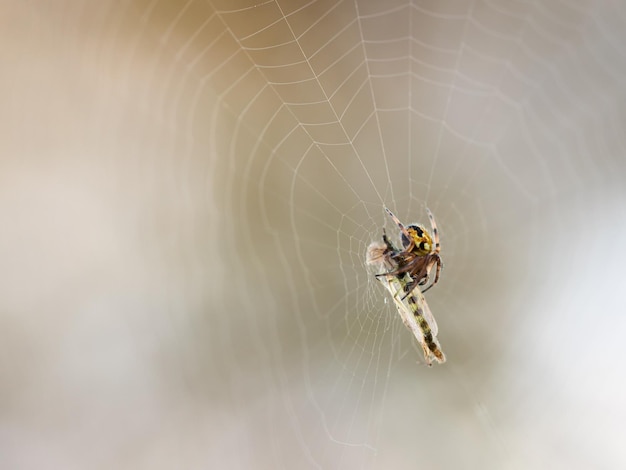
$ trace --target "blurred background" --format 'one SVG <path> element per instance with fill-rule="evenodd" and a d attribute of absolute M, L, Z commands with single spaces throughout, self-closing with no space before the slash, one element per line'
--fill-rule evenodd
<path fill-rule="evenodd" d="M 154 0 L 81 2 L 3 0 L 0 17 L 0 220 L 0 463 L 6 469 L 324 468 L 625 469 L 626 376 L 624 273 L 626 258 L 626 6 L 614 1 L 334 1 Z M 384 209 L 387 205 L 405 222 L 426 222 L 426 205 L 433 211 L 440 227 L 444 270 L 439 284 L 426 294 L 449 362 L 429 368 L 385 293 L 365 265 L 365 247 L 386 232 L 398 236 Z"/>

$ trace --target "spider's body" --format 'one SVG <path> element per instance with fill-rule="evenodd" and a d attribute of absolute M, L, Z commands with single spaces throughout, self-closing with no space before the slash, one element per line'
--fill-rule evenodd
<path fill-rule="evenodd" d="M 390 272 L 378 274 L 377 276 L 387 275 L 401 275 L 406 273 L 411 279 L 405 286 L 405 298 L 417 286 L 424 286 L 429 282 L 431 270 L 436 267 L 435 276 L 431 284 L 421 292 L 425 292 L 438 282 L 443 264 L 440 255 L 440 245 L 437 227 L 432 213 L 427 209 L 433 233 L 432 237 L 424 227 L 416 224 L 412 224 L 405 227 L 389 209 L 385 208 L 401 231 L 402 250 L 395 249 L 383 230 L 383 240 L 388 249 L 387 255 L 397 267 Z"/>

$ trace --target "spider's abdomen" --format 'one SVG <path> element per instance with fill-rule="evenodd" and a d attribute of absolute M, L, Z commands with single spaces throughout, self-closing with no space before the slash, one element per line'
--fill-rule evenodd
<path fill-rule="evenodd" d="M 409 248 L 412 243 L 413 247 L 411 252 L 419 256 L 424 256 L 430 254 L 433 249 L 433 243 L 430 235 L 422 226 L 413 224 L 407 226 L 406 229 L 410 236 L 410 240 L 403 232 L 401 239 L 404 250 Z"/>

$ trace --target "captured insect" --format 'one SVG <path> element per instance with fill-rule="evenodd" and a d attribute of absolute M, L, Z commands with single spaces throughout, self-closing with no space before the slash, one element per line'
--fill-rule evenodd
<path fill-rule="evenodd" d="M 389 209 L 384 208 L 401 231 L 402 250 L 395 248 L 388 238 L 383 228 L 383 242 L 373 242 L 367 247 L 366 264 L 377 266 L 378 270 L 376 277 L 391 294 L 397 309 L 406 327 L 410 329 L 422 347 L 426 362 L 430 367 L 433 359 L 442 364 L 446 359 L 437 339 L 438 327 L 425 299 L 423 293 L 438 282 L 443 263 L 440 256 L 440 245 L 437 227 L 432 213 L 427 209 L 433 233 L 432 237 L 423 226 L 414 224 L 405 227 Z M 431 284 L 422 291 L 420 287 L 428 284 L 431 272 L 436 267 L 435 276 Z"/>

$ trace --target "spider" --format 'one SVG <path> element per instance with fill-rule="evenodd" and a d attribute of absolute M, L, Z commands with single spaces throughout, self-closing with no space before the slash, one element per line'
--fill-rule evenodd
<path fill-rule="evenodd" d="M 416 286 L 423 286 L 429 283 L 431 270 L 436 266 L 436 270 L 434 279 L 429 286 L 424 289 L 422 293 L 426 292 L 438 282 L 443 264 L 440 255 L 440 246 L 438 232 L 434 217 L 428 208 L 427 210 L 433 233 L 432 237 L 422 225 L 412 224 L 405 227 L 389 209 L 384 208 L 401 231 L 402 250 L 397 250 L 389 240 L 383 228 L 383 241 L 386 246 L 384 256 L 389 257 L 397 267 L 391 271 L 377 274 L 376 277 L 391 275 L 398 276 L 406 274 L 412 279 L 404 285 L 404 294 L 403 300 L 411 293 Z"/>

